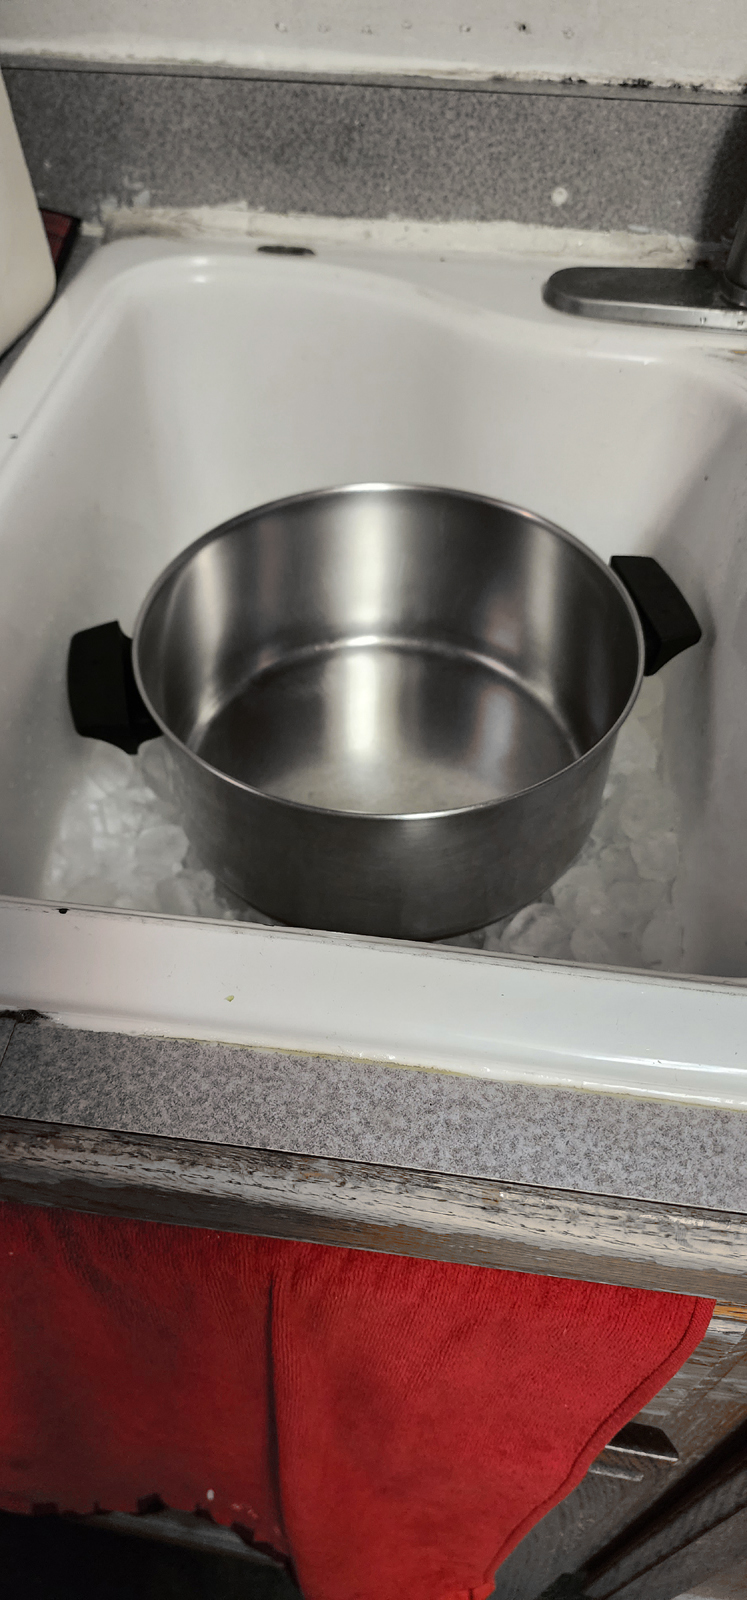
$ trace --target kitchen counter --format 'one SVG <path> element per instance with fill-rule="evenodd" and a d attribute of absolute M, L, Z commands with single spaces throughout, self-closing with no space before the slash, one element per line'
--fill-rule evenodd
<path fill-rule="evenodd" d="M 747 1252 L 743 1173 L 747 1165 L 747 1104 L 741 983 L 629 976 L 544 964 L 540 998 L 534 963 L 442 951 L 212 924 L 203 931 L 169 919 L 71 910 L 62 922 L 54 908 L 7 901 L 1 909 L 5 1005 L 27 1008 L 0 1018 L 0 1196 L 37 1203 L 223 1229 L 253 1232 L 744 1300 Z M 79 980 L 63 1006 L 59 999 L 69 944 L 77 939 Z"/>
<path fill-rule="evenodd" d="M 60 1027 L 39 1018 L 14 1021 L 0 1022 L 0 1194 L 7 1198 L 162 1221 L 283 1236 L 566 1276 L 741 1299 L 747 1274 L 747 1218 L 740 1213 L 747 1145 L 747 1120 L 742 1112 L 484 1080 L 461 1075 L 362 1061 Z"/>

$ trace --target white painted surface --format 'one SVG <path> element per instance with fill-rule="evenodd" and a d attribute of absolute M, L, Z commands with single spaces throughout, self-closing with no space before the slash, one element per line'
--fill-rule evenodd
<path fill-rule="evenodd" d="M 682 907 L 692 970 L 741 978 L 747 973 L 747 719 L 745 622 L 747 494 L 743 479 L 743 440 L 747 417 L 746 349 L 728 334 L 609 327 L 562 317 L 543 306 L 539 291 L 550 261 L 329 248 L 312 260 L 257 256 L 248 244 L 200 244 L 140 239 L 102 249 L 51 312 L 0 390 L 0 886 L 11 896 L 0 912 L 0 1004 L 38 1007 L 80 1025 L 326 1050 L 476 1073 L 747 1107 L 747 989 L 743 984 L 652 978 L 336 936 L 100 912 L 67 912 L 20 903 L 34 899 L 58 811 L 86 749 L 73 732 L 65 702 L 64 665 L 71 632 L 117 615 L 127 629 L 149 584 L 170 557 L 202 531 L 254 503 L 334 482 L 391 479 L 442 483 L 523 503 L 568 527 L 601 554 L 640 550 L 660 555 L 704 622 L 705 643 L 669 666 L 665 741 L 685 820 L 688 872 Z"/>
<path fill-rule="evenodd" d="M 3 81 L 0 75 L 0 354 L 25 330 L 51 299 L 55 288 L 55 273 L 47 241 Z"/>
<path fill-rule="evenodd" d="M 0 944 L 3 950 L 0 1003 L 45 1010 L 71 1026 L 268 1046 L 434 1068 L 482 1078 L 597 1090 L 747 1110 L 747 991 L 741 986 L 722 986 L 545 964 L 424 945 L 115 912 L 70 910 L 62 917 L 56 908 L 0 900 Z"/>
<path fill-rule="evenodd" d="M 197 62 L 284 71 L 418 73 L 463 77 L 580 78 L 593 82 L 643 79 L 659 84 L 696 84 L 725 89 L 738 88 L 747 76 L 747 16 L 742 0 L 577 0 L 406 0 L 245 0 L 178 0 L 23 0 L 4 0 L 0 25 L 0 47 L 8 52 L 66 54 L 95 60 Z"/>

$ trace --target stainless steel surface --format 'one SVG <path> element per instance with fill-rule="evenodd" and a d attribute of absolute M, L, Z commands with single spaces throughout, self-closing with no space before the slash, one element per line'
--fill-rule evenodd
<path fill-rule="evenodd" d="M 640 624 L 621 583 L 587 548 L 539 517 L 477 496 L 424 488 L 372 484 L 302 496 L 249 512 L 193 544 L 163 573 L 144 603 L 135 631 L 133 659 L 140 692 L 175 753 L 188 832 L 217 877 L 269 915 L 293 924 L 391 936 L 437 938 L 485 924 L 522 906 L 549 886 L 577 854 L 597 812 L 617 729 L 638 693 L 643 657 Z"/>
<path fill-rule="evenodd" d="M 483 804 L 528 787 L 568 764 L 576 755 L 572 736 L 550 709 L 505 675 L 498 663 L 481 659 L 466 647 L 377 636 L 300 650 L 260 674 L 228 701 L 190 745 L 213 766 L 266 793 L 303 804 L 353 812 L 384 815 L 429 812 Z"/>
<path fill-rule="evenodd" d="M 547 304 L 566 313 L 600 319 L 662 325 L 707 327 L 740 330 L 747 328 L 747 203 L 740 218 L 724 271 L 720 272 L 702 265 L 689 269 L 618 267 L 570 267 L 554 273 L 543 287 L 543 297 Z"/>
<path fill-rule="evenodd" d="M 687 269 L 579 266 L 563 269 L 553 274 L 544 286 L 543 299 L 553 308 L 570 314 L 607 320 L 664 325 L 706 327 L 739 330 L 747 329 L 747 291 L 730 284 L 725 276 L 706 267 Z"/>

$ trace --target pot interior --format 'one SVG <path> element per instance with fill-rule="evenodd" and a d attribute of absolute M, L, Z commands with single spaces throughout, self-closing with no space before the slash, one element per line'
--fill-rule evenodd
<path fill-rule="evenodd" d="M 582 546 L 536 516 L 482 498 L 433 489 L 365 486 L 301 497 L 248 513 L 192 545 L 162 576 L 146 601 L 136 630 L 135 659 L 141 690 L 158 720 L 181 742 L 219 772 L 259 792 L 335 811 L 396 815 L 438 812 L 489 803 L 531 787 L 572 763 L 598 743 L 626 709 L 636 686 L 640 645 L 630 609 L 607 569 Z"/>

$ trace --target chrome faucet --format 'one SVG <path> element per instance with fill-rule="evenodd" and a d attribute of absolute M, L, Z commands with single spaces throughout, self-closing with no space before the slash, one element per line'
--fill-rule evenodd
<path fill-rule="evenodd" d="M 739 329 L 747 329 L 747 204 L 741 215 L 725 267 L 721 272 L 702 263 L 689 269 L 634 267 L 571 267 L 555 272 L 543 287 L 543 297 L 547 304 L 560 311 L 581 316 L 626 322 Z"/>

